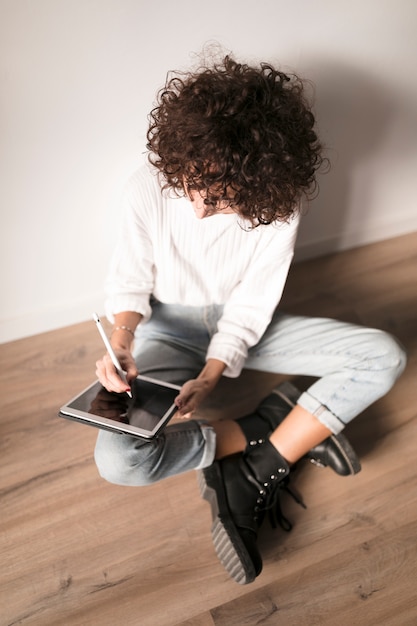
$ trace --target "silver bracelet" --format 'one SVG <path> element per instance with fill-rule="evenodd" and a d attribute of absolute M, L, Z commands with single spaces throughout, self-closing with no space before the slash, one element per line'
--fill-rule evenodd
<path fill-rule="evenodd" d="M 120 325 L 122 326 L 118 326 L 113 329 L 111 334 L 113 335 L 113 333 L 119 330 L 123 330 L 129 332 L 134 338 L 135 334 L 134 331 L 128 327 L 124 325 Z"/>

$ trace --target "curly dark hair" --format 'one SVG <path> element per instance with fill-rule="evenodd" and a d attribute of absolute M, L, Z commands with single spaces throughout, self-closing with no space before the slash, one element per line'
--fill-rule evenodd
<path fill-rule="evenodd" d="M 150 112 L 147 136 L 150 161 L 163 176 L 163 187 L 173 189 L 179 196 L 194 190 L 203 193 L 208 209 L 218 206 L 231 206 L 254 226 L 287 220 L 298 210 L 301 197 L 314 195 L 317 186 L 316 172 L 324 161 L 321 155 L 322 148 L 314 128 L 315 120 L 304 94 L 304 82 L 295 75 L 288 75 L 265 63 L 253 67 L 235 62 L 230 56 L 225 56 L 222 62 L 187 74 L 168 75 L 166 86 L 158 93 L 157 106 Z"/>

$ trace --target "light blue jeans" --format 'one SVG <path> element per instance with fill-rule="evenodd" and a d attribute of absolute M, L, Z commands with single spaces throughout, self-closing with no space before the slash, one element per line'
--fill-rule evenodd
<path fill-rule="evenodd" d="M 330 319 L 296 316 L 277 311 L 260 342 L 249 351 L 245 368 L 280 374 L 310 376 L 318 378 L 297 402 L 334 433 L 338 433 L 358 414 L 389 391 L 405 367 L 406 359 L 404 350 L 392 336 L 384 332 Z M 145 441 L 129 436 L 100 431 L 95 450 L 95 460 L 101 476 L 111 482 L 122 485 L 146 485 L 166 477 L 190 470 L 209 466 L 214 460 L 216 443 L 214 430 L 207 424 L 193 419 L 167 427 L 161 435 L 152 441 Z M 153 304 L 153 315 L 149 322 L 139 327 L 136 337 L 136 362 L 141 373 L 174 383 L 181 384 L 197 375 L 205 365 L 205 357 L 210 338 L 216 331 L 217 322 L 222 312 L 222 306 L 190 307 L 157 303 Z"/>

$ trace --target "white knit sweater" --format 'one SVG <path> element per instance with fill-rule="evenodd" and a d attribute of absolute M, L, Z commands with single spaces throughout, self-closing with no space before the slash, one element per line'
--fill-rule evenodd
<path fill-rule="evenodd" d="M 224 304 L 224 311 L 208 349 L 207 358 L 216 358 L 227 364 L 225 375 L 234 377 L 239 375 L 247 355 L 248 349 L 259 341 L 265 330 L 281 297 L 293 254 L 298 222 L 296 217 L 289 223 L 261 226 L 251 230 L 249 224 L 234 214 L 217 214 L 201 219 L 197 218 L 188 199 L 175 197 L 172 193 L 162 192 L 155 171 L 149 166 L 144 166 L 131 177 L 124 195 L 119 241 L 113 256 L 107 286 L 106 316 L 113 322 L 113 314 L 125 311 L 135 311 L 144 315 L 144 323 L 151 317 L 150 294 L 161 302 L 195 306 Z"/>

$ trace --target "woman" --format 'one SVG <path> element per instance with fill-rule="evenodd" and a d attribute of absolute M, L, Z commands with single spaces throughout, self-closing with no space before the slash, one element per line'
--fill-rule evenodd
<path fill-rule="evenodd" d="M 103 477 L 118 484 L 143 485 L 189 469 L 199 469 L 203 495 L 212 502 L 216 549 L 227 571 L 239 582 L 251 582 L 261 571 L 262 561 L 256 545 L 257 533 L 267 503 L 285 483 L 292 465 L 318 445 L 341 432 L 346 424 L 373 402 L 388 392 L 405 366 L 405 354 L 394 338 L 383 332 L 328 319 L 307 318 L 283 313 L 278 307 L 293 254 L 302 197 L 314 193 L 316 173 L 323 161 L 310 107 L 304 97 L 302 83 L 296 76 L 287 76 L 266 63 L 252 68 L 227 57 L 219 64 L 169 78 L 150 117 L 148 136 L 149 162 L 131 178 L 125 194 L 120 239 L 114 255 L 109 278 L 106 313 L 113 325 L 111 343 L 130 381 L 140 372 L 183 385 L 175 403 L 186 421 L 170 426 L 152 443 L 100 431 L 96 449 L 96 462 Z M 238 377 L 243 368 L 283 374 L 313 376 L 319 378 L 299 399 L 284 420 L 267 426 L 257 417 L 208 423 L 192 419 L 193 413 L 216 386 L 222 376 Z M 126 389 L 107 354 L 97 364 L 97 377 L 109 391 L 123 393 Z"/>

